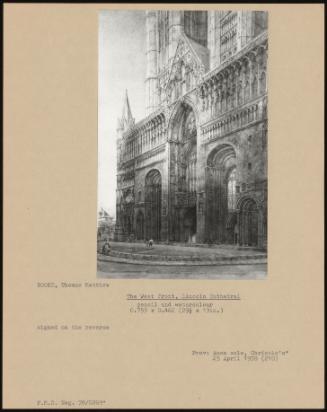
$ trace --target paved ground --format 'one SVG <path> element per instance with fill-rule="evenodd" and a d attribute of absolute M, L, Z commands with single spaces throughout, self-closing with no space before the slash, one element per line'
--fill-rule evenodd
<path fill-rule="evenodd" d="M 247 265 L 226 265 L 204 266 L 174 266 L 142 265 L 137 265 L 113 262 L 98 262 L 98 268 L 97 277 L 102 278 L 151 279 L 265 279 L 267 268 L 267 264 Z"/>
<path fill-rule="evenodd" d="M 232 245 L 197 246 L 170 245 L 160 244 L 155 244 L 152 250 L 146 247 L 145 243 L 110 242 L 112 250 L 120 251 L 122 252 L 129 253 L 147 254 L 163 256 L 167 255 L 174 256 L 191 256 L 205 258 L 213 255 L 218 256 L 224 256 L 228 257 L 235 256 L 247 256 L 260 255 L 265 256 L 265 253 L 257 250 L 249 249 L 239 249 Z"/>
<path fill-rule="evenodd" d="M 97 277 L 102 278 L 151 279 L 259 279 L 265 279 L 267 271 L 267 265 L 264 263 L 250 264 L 232 264 L 228 265 L 224 264 L 202 265 L 179 265 L 161 266 L 157 264 L 149 262 L 145 264 L 124 263 L 115 261 L 98 261 Z M 205 261 L 207 257 L 214 255 L 217 256 L 251 256 L 260 254 L 264 257 L 266 254 L 256 250 L 239 250 L 234 246 L 224 245 L 202 246 L 197 247 L 191 246 L 156 244 L 151 250 L 143 243 L 110 242 L 112 250 L 142 254 L 148 254 L 162 256 L 195 256 L 199 257 Z"/>

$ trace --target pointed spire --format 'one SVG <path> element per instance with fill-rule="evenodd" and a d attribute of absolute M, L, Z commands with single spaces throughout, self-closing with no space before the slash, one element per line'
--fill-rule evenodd
<path fill-rule="evenodd" d="M 123 106 L 122 119 L 124 119 L 128 120 L 132 119 L 132 114 L 131 112 L 127 89 L 126 88 L 124 102 Z"/>
<path fill-rule="evenodd" d="M 126 88 L 123 106 L 122 115 L 120 121 L 121 127 L 125 130 L 126 130 L 133 125 L 134 125 L 134 119 L 132 116 L 132 114 L 129 101 L 127 89 Z"/>

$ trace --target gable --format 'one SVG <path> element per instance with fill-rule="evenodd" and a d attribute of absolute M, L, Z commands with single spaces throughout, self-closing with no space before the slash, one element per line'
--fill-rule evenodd
<path fill-rule="evenodd" d="M 168 102 L 172 102 L 189 91 L 193 89 L 196 85 L 200 83 L 203 76 L 208 70 L 209 56 L 209 50 L 203 46 L 191 40 L 184 35 L 182 35 L 177 45 L 176 52 L 169 69 L 165 77 L 162 81 L 160 86 L 164 91 Z"/>

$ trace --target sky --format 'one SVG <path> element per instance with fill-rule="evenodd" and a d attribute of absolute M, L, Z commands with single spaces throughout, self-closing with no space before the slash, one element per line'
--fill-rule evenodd
<path fill-rule="evenodd" d="M 144 87 L 145 77 L 145 11 L 109 10 L 99 11 L 99 30 L 98 95 L 98 209 L 104 207 L 114 218 L 116 214 L 116 133 L 117 119 L 121 116 L 125 92 L 127 88 L 132 114 L 136 122 L 145 117 L 145 91 Z"/>

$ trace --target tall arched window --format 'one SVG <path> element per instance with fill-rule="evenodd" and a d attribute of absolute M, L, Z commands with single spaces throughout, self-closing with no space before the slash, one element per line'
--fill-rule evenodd
<path fill-rule="evenodd" d="M 258 88 L 258 84 L 257 77 L 254 75 L 252 83 L 252 97 L 256 97 Z"/>
<path fill-rule="evenodd" d="M 236 168 L 233 168 L 228 177 L 227 185 L 228 203 L 228 210 L 234 210 L 236 206 Z"/>

